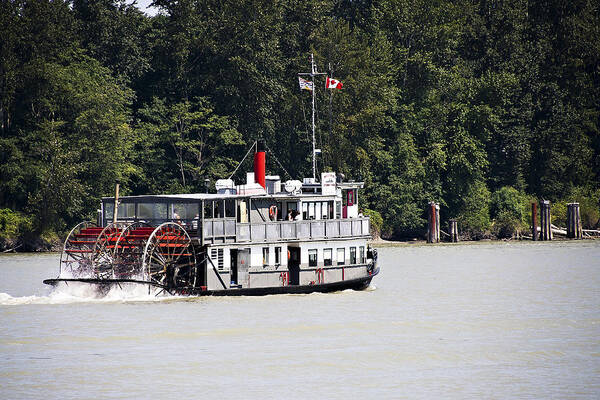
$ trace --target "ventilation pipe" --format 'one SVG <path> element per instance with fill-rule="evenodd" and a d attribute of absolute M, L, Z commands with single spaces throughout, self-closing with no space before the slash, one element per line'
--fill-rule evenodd
<path fill-rule="evenodd" d="M 266 161 L 265 156 L 265 152 L 261 150 L 262 151 L 257 151 L 254 155 L 254 168 L 255 182 L 259 184 L 264 188 L 266 188 L 265 175 Z"/>

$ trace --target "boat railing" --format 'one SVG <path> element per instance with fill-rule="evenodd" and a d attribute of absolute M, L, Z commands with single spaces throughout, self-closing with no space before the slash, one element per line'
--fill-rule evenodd
<path fill-rule="evenodd" d="M 196 238 L 202 243 L 233 243 L 266 242 L 298 240 L 327 239 L 362 237 L 368 237 L 370 233 L 370 222 L 368 217 L 361 217 L 357 218 L 322 220 L 276 221 L 241 223 L 237 222 L 235 218 L 207 219 L 203 221 L 197 219 L 183 220 L 163 219 L 143 220 L 153 226 L 157 226 L 164 222 L 173 221 L 182 225 L 188 232 L 192 238 Z M 120 219 L 119 222 L 127 222 Z"/>
<path fill-rule="evenodd" d="M 211 243 L 250 242 L 265 242 L 299 240 L 326 239 L 361 237 L 370 236 L 370 222 L 368 217 L 345 219 L 288 221 L 277 221 L 245 223 L 239 223 L 234 220 L 222 219 L 205 220 L 202 226 L 201 241 Z"/>

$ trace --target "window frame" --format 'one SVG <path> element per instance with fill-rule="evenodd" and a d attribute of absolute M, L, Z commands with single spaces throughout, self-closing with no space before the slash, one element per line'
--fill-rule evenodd
<path fill-rule="evenodd" d="M 343 247 L 341 248 L 336 248 L 336 264 L 339 265 L 345 265 L 345 248 Z M 343 257 L 343 261 L 341 262 L 339 261 L 340 257 L 340 250 Z"/>
<path fill-rule="evenodd" d="M 277 246 L 276 248 L 275 246 L 275 256 L 274 254 L 275 260 L 274 259 L 275 265 L 281 265 L 281 254 L 282 248 L 281 246 Z"/>
<path fill-rule="evenodd" d="M 351 265 L 355 265 L 357 260 L 357 258 L 356 247 L 354 246 L 349 248 L 349 264 Z"/>
<path fill-rule="evenodd" d="M 308 266 L 311 267 L 317 267 L 318 265 L 318 249 L 308 249 Z M 311 261 L 311 256 L 314 255 L 314 261 L 315 262 Z"/>
<path fill-rule="evenodd" d="M 323 249 L 323 262 L 324 266 L 332 266 L 333 264 L 333 249 L 331 248 L 327 248 Z M 327 253 L 329 253 L 329 257 L 326 256 Z"/>

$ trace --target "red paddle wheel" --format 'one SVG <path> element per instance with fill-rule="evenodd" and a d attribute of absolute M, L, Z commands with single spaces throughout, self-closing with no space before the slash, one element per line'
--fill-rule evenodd
<path fill-rule="evenodd" d="M 191 238 L 182 226 L 173 222 L 168 222 L 161 225 L 154 230 L 148 239 L 145 246 L 143 255 L 142 266 L 146 280 L 169 289 L 173 288 L 183 292 L 187 288 L 194 287 L 196 282 L 196 261 L 194 247 Z"/>
<path fill-rule="evenodd" d="M 104 228 L 97 226 L 94 222 L 84 221 L 75 226 L 70 232 L 66 239 L 61 253 L 60 276 L 65 276 L 69 275 L 76 278 L 81 277 L 88 277 L 92 276 L 94 249 L 97 239 Z"/>
<path fill-rule="evenodd" d="M 123 279 L 142 278 L 143 274 L 142 265 L 142 257 L 146 242 L 155 228 L 144 222 L 136 222 L 129 225 L 122 231 L 117 239 L 114 252 L 113 267 L 114 279 Z"/>
<path fill-rule="evenodd" d="M 190 236 L 182 226 L 173 222 L 167 222 L 155 228 L 144 222 L 137 222 L 127 225 L 121 222 L 112 223 L 103 228 L 91 222 L 82 222 L 73 228 L 66 239 L 61 256 L 61 266 L 60 277 L 90 280 L 100 283 L 105 280 L 109 282 L 116 280 L 129 281 L 127 280 L 144 281 L 162 287 L 167 290 L 173 289 L 182 293 L 195 286 L 197 271 L 194 247 Z"/>
<path fill-rule="evenodd" d="M 92 269 L 93 277 L 100 279 L 113 277 L 114 250 L 118 239 L 125 226 L 125 223 L 119 222 L 108 224 L 99 234 L 94 245 L 92 255 Z"/>

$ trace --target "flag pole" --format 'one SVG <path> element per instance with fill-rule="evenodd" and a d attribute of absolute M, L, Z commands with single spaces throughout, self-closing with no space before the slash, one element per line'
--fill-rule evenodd
<path fill-rule="evenodd" d="M 327 143 L 330 144 L 332 136 L 333 117 L 332 116 L 332 101 L 333 93 L 330 89 L 329 94 L 329 135 L 327 139 Z M 333 77 L 334 71 L 332 66 L 330 62 L 329 65 L 328 77 L 331 78 Z M 322 152 L 322 155 L 323 163 L 325 163 L 324 156 Z M 323 142 L 322 138 L 321 140 L 321 144 Z M 323 146 L 323 144 L 320 145 Z"/>
<path fill-rule="evenodd" d="M 316 151 L 315 142 L 315 98 L 316 86 L 314 76 L 315 78 L 315 71 L 314 56 L 311 52 L 311 80 L 313 81 L 312 100 L 312 156 L 312 161 L 313 179 L 316 179 L 316 154 L 315 149 Z"/>
<path fill-rule="evenodd" d="M 316 90 L 315 77 L 319 75 L 326 75 L 326 73 L 319 73 L 317 70 L 316 65 L 314 61 L 314 55 L 315 54 L 311 53 L 311 73 L 298 73 L 298 75 L 308 75 L 311 77 L 312 85 L 312 161 L 313 179 L 316 180 L 316 150 L 315 127 L 315 102 Z"/>

